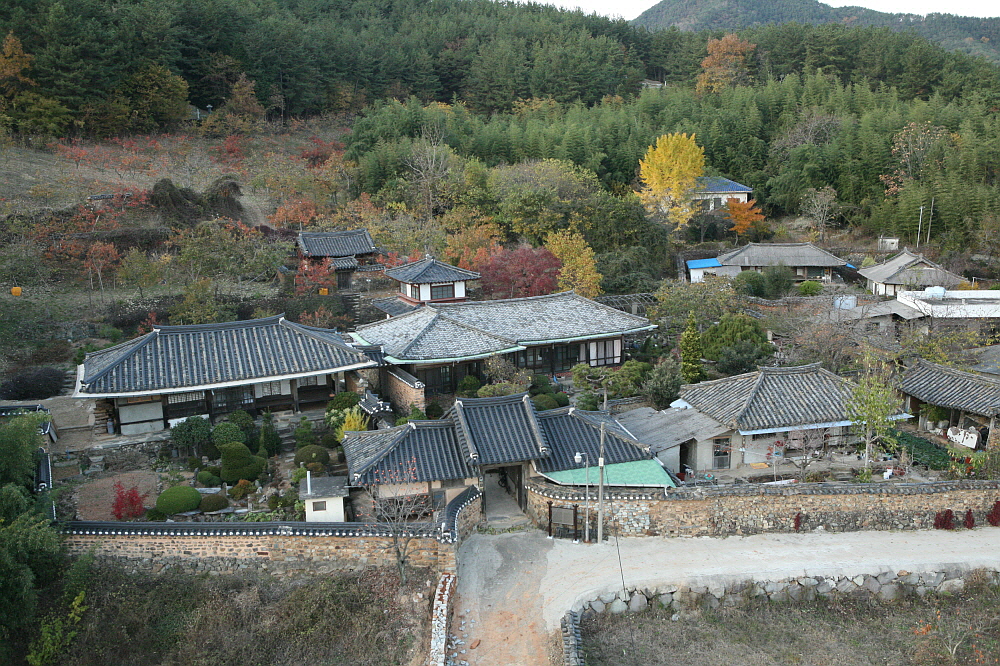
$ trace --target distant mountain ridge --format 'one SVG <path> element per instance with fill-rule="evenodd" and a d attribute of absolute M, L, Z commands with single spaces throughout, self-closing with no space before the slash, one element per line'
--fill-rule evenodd
<path fill-rule="evenodd" d="M 876 26 L 899 30 L 911 29 L 930 41 L 937 42 L 947 49 L 982 56 L 994 62 L 1000 62 L 1000 18 L 966 17 L 940 13 L 926 15 L 885 13 L 860 7 L 832 7 L 817 0 L 663 0 L 632 21 L 633 24 L 651 29 L 676 28 L 687 31 L 710 30 L 735 30 L 772 23 L 777 24 L 791 22 L 806 24 L 836 23 L 851 26 Z"/>

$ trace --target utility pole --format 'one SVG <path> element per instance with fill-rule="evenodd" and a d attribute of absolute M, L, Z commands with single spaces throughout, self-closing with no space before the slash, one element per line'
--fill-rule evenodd
<path fill-rule="evenodd" d="M 600 451 L 598 463 L 599 467 L 599 497 L 597 535 L 597 540 L 599 544 L 603 543 L 604 509 L 604 472 L 605 460 L 604 456 L 605 444 L 605 424 L 602 420 L 600 430 Z"/>
<path fill-rule="evenodd" d="M 916 239 L 916 245 L 915 249 L 919 249 L 920 240 L 922 229 L 922 219 L 924 208 L 922 204 L 919 209 L 920 211 L 918 225 L 918 231 Z"/>
<path fill-rule="evenodd" d="M 929 244 L 931 232 L 931 228 L 933 216 L 935 197 L 932 197 L 932 200 L 930 206 L 928 225 L 925 244 Z"/>

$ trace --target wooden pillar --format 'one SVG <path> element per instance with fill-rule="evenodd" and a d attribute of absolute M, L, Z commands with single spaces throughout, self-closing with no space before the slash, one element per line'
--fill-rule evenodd
<path fill-rule="evenodd" d="M 290 379 L 290 389 L 292 400 L 294 413 L 300 411 L 298 396 L 298 388 L 296 379 Z"/>
<path fill-rule="evenodd" d="M 547 502 L 548 508 L 548 537 L 552 538 L 552 507 L 553 503 L 551 500 Z"/>

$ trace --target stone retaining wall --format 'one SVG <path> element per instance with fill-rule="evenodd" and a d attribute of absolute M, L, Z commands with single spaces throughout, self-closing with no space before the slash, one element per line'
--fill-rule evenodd
<path fill-rule="evenodd" d="M 169 569 L 178 569 L 188 573 L 201 572 L 228 573 L 249 569 L 264 571 L 279 575 L 297 572 L 321 573 L 360 570 L 377 566 L 395 566 L 395 557 L 391 548 L 391 539 L 386 537 L 358 537 L 266 535 L 244 536 L 217 534 L 148 535 L 68 534 L 66 544 L 71 554 L 78 555 L 94 549 L 95 556 L 113 558 L 124 563 L 131 571 L 153 573 Z M 431 537 L 414 539 L 411 543 L 409 563 L 416 567 L 426 567 L 440 572 L 455 571 L 455 543 L 442 543 Z"/>
<path fill-rule="evenodd" d="M 924 596 L 932 594 L 954 594 L 962 591 L 973 576 L 979 577 L 981 582 L 996 585 L 1000 580 L 1000 574 L 995 570 L 970 571 L 954 568 L 928 572 L 890 571 L 846 577 L 803 576 L 775 581 L 748 581 L 736 583 L 667 584 L 644 588 L 629 587 L 615 592 L 608 592 L 593 599 L 578 601 L 562 620 L 563 655 L 566 666 L 584 666 L 579 623 L 589 615 L 608 612 L 616 614 L 641 612 L 651 607 L 663 607 L 675 611 L 674 620 L 679 613 L 742 605 L 756 599 L 778 602 L 814 601 L 819 598 L 832 599 L 840 597 L 861 598 L 881 602 L 891 602 L 910 596 Z"/>
<path fill-rule="evenodd" d="M 721 536 L 822 529 L 839 532 L 847 531 L 932 528 L 937 513 L 950 509 L 954 512 L 956 525 L 960 525 L 966 511 L 971 509 L 977 525 L 986 524 L 986 515 L 1000 498 L 1000 481 L 952 481 L 927 483 L 851 484 L 807 484 L 788 486 L 741 485 L 677 489 L 666 492 L 650 489 L 605 491 L 606 533 L 627 536 L 651 535 L 670 536 Z M 549 500 L 556 506 L 579 505 L 582 518 L 586 497 L 583 491 L 533 480 L 528 483 L 528 515 L 543 530 L 547 525 Z M 597 489 L 592 486 L 590 499 L 592 530 L 596 527 Z"/>

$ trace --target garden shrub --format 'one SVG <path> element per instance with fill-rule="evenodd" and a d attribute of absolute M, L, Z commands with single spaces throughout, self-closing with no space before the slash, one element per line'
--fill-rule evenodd
<path fill-rule="evenodd" d="M 338 437 L 336 432 L 327 432 L 320 438 L 320 445 L 328 449 L 334 449 L 340 445 L 340 440 Z"/>
<path fill-rule="evenodd" d="M 592 392 L 587 391 L 581 394 L 577 399 L 576 405 L 580 410 L 589 411 L 597 411 L 600 406 L 600 401 L 599 396 Z"/>
<path fill-rule="evenodd" d="M 296 484 L 300 483 L 306 476 L 307 470 L 303 467 L 298 467 L 294 469 L 291 475 L 291 483 Z"/>
<path fill-rule="evenodd" d="M 476 397 L 477 392 L 482 385 L 481 381 L 473 375 L 466 375 L 459 383 L 457 389 L 458 395 L 462 397 Z"/>
<path fill-rule="evenodd" d="M 318 462 L 311 462 L 306 464 L 305 469 L 315 476 L 325 473 L 326 467 L 322 463 Z"/>
<path fill-rule="evenodd" d="M 146 521 L 164 521 L 168 516 L 154 507 L 146 511 L 145 518 Z"/>
<path fill-rule="evenodd" d="M 228 422 L 224 422 L 215 426 L 212 432 L 212 438 L 216 446 L 221 450 L 221 445 L 236 442 L 243 444 L 247 443 L 246 434 L 234 423 Z"/>
<path fill-rule="evenodd" d="M 954 530 L 954 517 L 952 509 L 948 509 L 937 513 L 934 520 L 934 529 Z"/>
<path fill-rule="evenodd" d="M 552 394 L 552 396 L 560 407 L 568 406 L 570 401 L 569 396 L 565 393 L 560 391 L 556 393 Z"/>
<path fill-rule="evenodd" d="M 218 459 L 218 451 L 212 439 L 212 427 L 208 420 L 202 417 L 192 416 L 170 428 L 170 437 L 176 447 L 200 453 L 214 459 Z"/>
<path fill-rule="evenodd" d="M 196 456 L 189 456 L 186 462 L 186 466 L 188 470 L 193 472 L 199 469 L 201 465 L 201 459 Z"/>
<path fill-rule="evenodd" d="M 427 418 L 432 419 L 439 419 L 444 414 L 444 410 L 440 403 L 433 401 L 428 403 L 426 407 L 426 414 Z"/>
<path fill-rule="evenodd" d="M 316 444 L 316 435 L 313 429 L 313 424 L 304 416 L 302 416 L 298 425 L 294 431 L 294 437 L 297 449 Z"/>
<path fill-rule="evenodd" d="M 325 466 L 329 464 L 330 458 L 329 451 L 324 447 L 316 445 L 312 445 L 301 448 L 296 454 L 293 462 L 296 465 L 318 462 Z"/>
<path fill-rule="evenodd" d="M 494 384 L 488 384 L 481 387 L 477 392 L 477 397 L 496 397 L 516 394 L 522 391 L 521 387 L 511 383 L 498 383 Z"/>
<path fill-rule="evenodd" d="M 537 374 L 532 377 L 532 381 L 529 387 L 529 394 L 533 396 L 541 394 L 551 394 L 555 392 L 551 381 L 547 375 Z"/>
<path fill-rule="evenodd" d="M 800 296 L 816 296 L 822 292 L 822 284 L 816 281 L 810 280 L 806 280 L 798 285 L 798 292 Z"/>
<path fill-rule="evenodd" d="M 273 456 L 278 454 L 281 448 L 281 439 L 276 430 L 273 423 L 273 416 L 269 411 L 265 411 L 262 417 L 262 422 L 259 435 L 259 446 L 264 448 L 268 456 Z"/>
<path fill-rule="evenodd" d="M 215 477 L 221 477 L 221 466 L 217 465 L 207 466 L 203 470 L 209 472 Z"/>
<path fill-rule="evenodd" d="M 1000 526 L 1000 499 L 994 503 L 994 504 L 990 511 L 987 513 L 986 518 L 990 525 L 995 527 Z"/>
<path fill-rule="evenodd" d="M 208 494 L 203 496 L 199 507 L 202 512 L 215 512 L 226 508 L 230 505 L 228 500 L 222 493 L 217 493 L 213 494 Z"/>
<path fill-rule="evenodd" d="M 246 436 L 245 442 L 249 443 L 255 441 L 259 438 L 259 433 L 253 417 L 247 412 L 243 410 L 238 410 L 228 415 L 228 421 L 241 429 Z"/>
<path fill-rule="evenodd" d="M 541 411 L 558 408 L 559 404 L 551 394 L 542 393 L 534 396 L 531 399 L 538 411 Z"/>
<path fill-rule="evenodd" d="M 963 522 L 965 529 L 973 529 L 975 526 L 975 518 L 972 510 L 968 509 L 965 514 Z"/>
<path fill-rule="evenodd" d="M 248 479 L 242 479 L 229 490 L 229 496 L 238 501 L 243 499 L 255 491 L 253 484 Z"/>
<path fill-rule="evenodd" d="M 155 509 L 167 516 L 195 510 L 199 508 L 202 497 L 198 490 L 188 485 L 178 485 L 164 490 L 159 496 L 156 501 Z"/>
<path fill-rule="evenodd" d="M 61 394 L 66 375 L 63 371 L 50 367 L 28 369 L 16 374 L 0 385 L 0 399 L 11 400 L 27 400 L 46 399 Z"/>
<path fill-rule="evenodd" d="M 214 477 L 212 473 L 206 470 L 200 470 L 197 475 L 197 482 L 204 486 L 209 487 L 211 481 Z"/>
<path fill-rule="evenodd" d="M 360 402 L 360 395 L 352 391 L 344 391 L 336 394 L 327 404 L 327 410 L 345 410 L 355 406 Z"/>
<path fill-rule="evenodd" d="M 256 480 L 266 468 L 266 459 L 252 454 L 245 444 L 237 442 L 229 442 L 220 446 L 222 462 L 221 473 L 221 479 L 227 483 L 235 483 L 240 480 Z"/>

